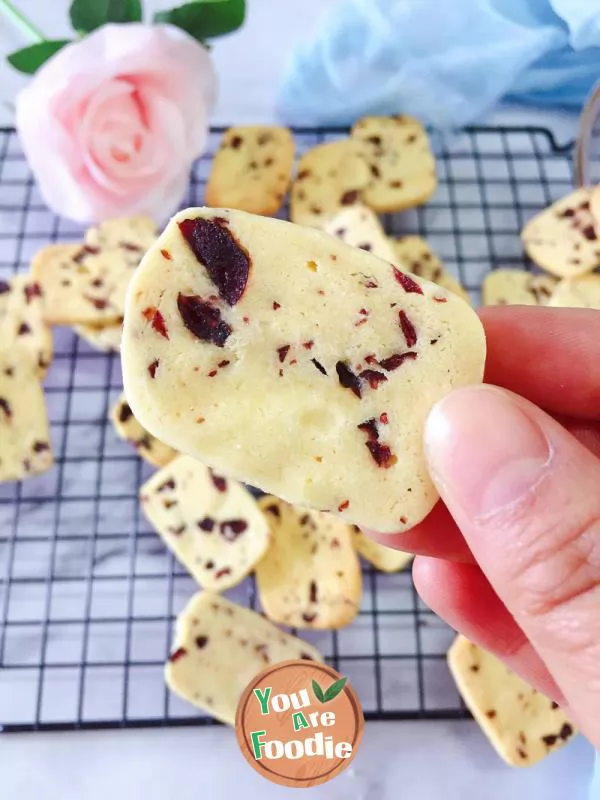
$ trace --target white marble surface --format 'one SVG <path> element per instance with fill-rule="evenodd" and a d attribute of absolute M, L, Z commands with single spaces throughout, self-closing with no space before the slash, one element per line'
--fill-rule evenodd
<path fill-rule="evenodd" d="M 212 728 L 0 736 L 0 798 L 60 800 L 113 798 L 209 798 L 219 800 L 237 796 L 243 791 L 247 798 L 275 798 L 291 792 L 269 785 L 253 773 L 240 756 L 231 731 Z M 371 800 L 406 797 L 453 799 L 484 796 L 489 800 L 511 797 L 535 800 L 585 800 L 586 777 L 591 767 L 591 753 L 581 738 L 537 767 L 526 771 L 512 771 L 499 762 L 473 724 L 440 722 L 368 723 L 363 744 L 351 773 L 344 774 L 330 785 L 309 791 L 313 797 Z M 214 55 L 221 81 L 221 95 L 214 122 L 271 120 L 276 85 L 291 44 L 310 33 L 320 14 L 338 0 L 249 0 L 250 16 L 244 31 L 216 44 Z M 49 35 L 58 36 L 65 32 L 67 0 L 20 0 L 19 4 Z M 6 104 L 0 110 L 0 124 L 11 123 L 9 104 L 21 80 L 2 66 L 0 70 L 0 97 Z M 25 43 L 17 34 L 0 20 L 0 52 L 7 52 Z M 575 129 L 573 119 L 556 116 L 551 119 L 560 139 L 571 138 Z M 533 117 L 513 114 L 500 118 L 527 122 Z M 166 7 L 168 2 L 147 2 L 148 7 Z M 265 47 L 265 31 L 269 31 L 269 47 Z"/>

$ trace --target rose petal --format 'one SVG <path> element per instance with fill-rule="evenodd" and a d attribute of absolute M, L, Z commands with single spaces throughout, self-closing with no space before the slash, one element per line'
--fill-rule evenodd
<path fill-rule="evenodd" d="M 162 221 L 179 203 L 186 186 L 190 164 L 205 145 L 208 112 L 214 101 L 215 77 L 207 51 L 186 33 L 170 26 L 105 25 L 82 40 L 59 51 L 38 72 L 17 98 L 17 125 L 25 153 L 38 180 L 41 193 L 49 206 L 62 214 L 83 222 L 143 211 Z"/>

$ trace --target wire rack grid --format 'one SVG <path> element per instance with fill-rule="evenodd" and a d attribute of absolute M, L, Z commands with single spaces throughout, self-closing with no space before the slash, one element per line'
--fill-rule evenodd
<path fill-rule="evenodd" d="M 122 386 L 119 356 L 94 351 L 67 327 L 55 329 L 55 357 L 45 383 L 56 463 L 52 471 L 24 482 L 0 485 L 0 730 L 13 731 L 207 724 L 213 721 L 165 690 L 162 667 L 171 643 L 174 622 L 196 585 L 165 549 L 140 512 L 138 489 L 151 471 L 114 432 L 107 415 Z M 426 206 L 382 219 L 389 234 L 421 233 L 477 301 L 481 282 L 488 269 L 500 266 L 526 266 L 518 235 L 526 219 L 569 190 L 572 183 L 571 149 L 558 147 L 548 131 L 536 128 L 471 128 L 449 137 L 433 136 L 438 163 L 439 189 Z M 361 613 L 351 625 L 337 632 L 303 633 L 354 684 L 368 719 L 457 718 L 465 713 L 444 661 L 454 633 L 419 601 L 408 572 L 385 576 L 365 565 Z M 48 212 L 27 166 L 13 129 L 0 129 L 0 279 L 27 268 L 35 251 L 49 242 L 78 240 L 82 229 Z M 213 129 L 207 153 L 195 164 L 185 205 L 200 205 L 210 163 L 223 130 Z M 346 130 L 294 130 L 299 155 L 317 143 L 346 135 Z M 257 607 L 252 578 L 227 594 L 240 602 Z"/>

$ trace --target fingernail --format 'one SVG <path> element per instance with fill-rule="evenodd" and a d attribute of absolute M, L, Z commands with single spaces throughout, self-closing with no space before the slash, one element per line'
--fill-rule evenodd
<path fill-rule="evenodd" d="M 490 386 L 477 386 L 455 391 L 437 404 L 429 415 L 425 433 L 426 452 L 432 476 L 451 511 L 460 509 L 466 514 L 477 517 L 499 513 L 523 499 L 539 481 L 550 458 L 551 449 L 543 430 L 527 409 L 509 394 Z"/>

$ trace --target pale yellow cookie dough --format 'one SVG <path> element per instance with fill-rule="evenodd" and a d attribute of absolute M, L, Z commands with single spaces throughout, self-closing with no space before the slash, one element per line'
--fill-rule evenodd
<path fill-rule="evenodd" d="M 215 469 L 299 505 L 336 512 L 353 523 L 384 532 L 408 529 L 425 518 L 438 497 L 426 466 L 422 443 L 425 421 L 432 406 L 452 389 L 482 381 L 486 342 L 479 318 L 462 300 L 438 286 L 401 272 L 394 266 L 321 231 L 269 218 L 219 209 L 187 209 L 176 216 L 142 262 L 129 287 L 122 345 L 122 360 L 126 395 L 138 421 L 162 441 L 205 462 Z"/>
<path fill-rule="evenodd" d="M 437 186 L 435 162 L 426 131 L 418 120 L 406 115 L 388 117 L 376 116 L 362 118 L 352 127 L 352 139 L 360 144 L 369 163 L 371 180 L 362 193 L 362 201 L 378 212 L 398 211 L 423 204 L 434 192 Z"/>
<path fill-rule="evenodd" d="M 229 129 L 224 135 L 219 149 L 213 160 L 210 175 L 206 189 L 206 205 L 225 207 L 266 215 L 275 214 L 281 206 L 290 183 L 295 149 L 293 137 L 287 128 L 272 126 L 237 126 Z"/>
<path fill-rule="evenodd" d="M 497 658 L 460 635 L 455 640 L 448 654 L 449 667 L 462 697 L 481 729 L 500 756 L 511 766 L 529 766 L 536 763 L 566 743 L 576 730 L 557 704 L 530 686 L 507 667 Z"/>
<path fill-rule="evenodd" d="M 353 545 L 350 526 L 330 514 L 294 507 L 272 496 L 265 496 L 259 503 L 271 530 L 272 544 L 256 568 L 256 579 L 261 605 L 269 619 L 291 627 L 331 629 L 345 626 L 357 615 L 360 605 L 362 588 L 360 564 Z"/>
<path fill-rule="evenodd" d="M 223 591 L 236 585 L 251 572 L 264 555 L 270 543 L 269 526 L 252 495 L 238 482 L 215 474 L 201 463 L 187 456 L 179 456 L 152 476 L 141 488 L 140 497 L 144 513 L 166 544 L 201 587 L 215 591 Z"/>
<path fill-rule="evenodd" d="M 166 683 L 173 692 L 226 724 L 233 725 L 239 700 L 249 681 L 269 665 L 292 659 L 322 660 L 320 653 L 308 643 L 283 631 L 257 613 L 212 593 L 202 592 L 192 597 L 177 621 L 175 640 L 165 671 Z"/>
<path fill-rule="evenodd" d="M 592 189 L 588 188 L 581 188 L 564 197 L 531 219 L 524 228 L 521 235 L 526 252 L 535 263 L 549 272 L 559 277 L 572 277 L 581 275 L 591 271 L 600 265 L 600 242 L 595 221 L 590 209 Z"/>

